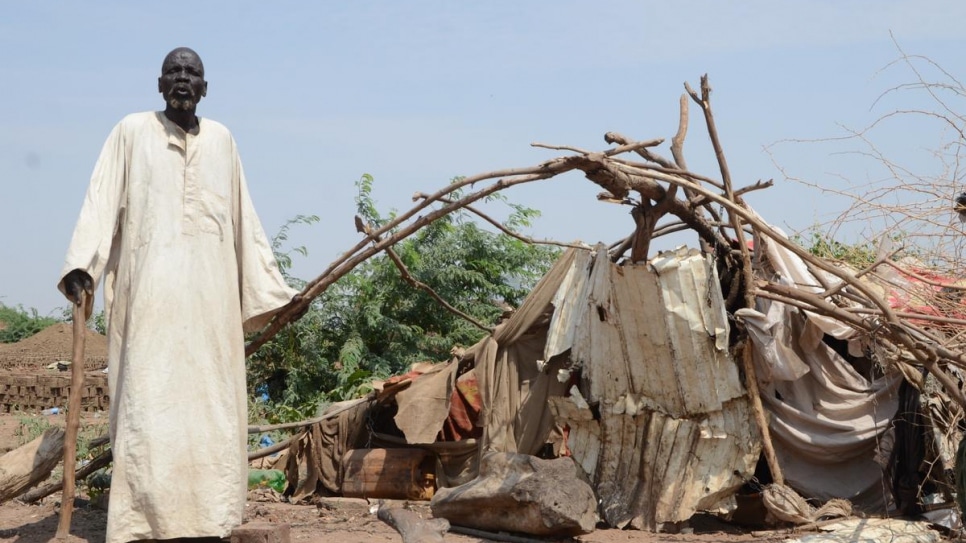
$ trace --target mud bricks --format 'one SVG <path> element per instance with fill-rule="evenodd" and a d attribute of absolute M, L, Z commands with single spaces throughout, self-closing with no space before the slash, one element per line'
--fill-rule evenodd
<path fill-rule="evenodd" d="M 28 373 L 0 373 L 0 412 L 39 411 L 53 407 L 63 407 L 67 405 L 70 391 L 70 372 L 62 372 L 47 374 L 29 374 Z M 82 411 L 106 411 L 109 407 L 107 376 L 99 371 L 86 373 L 81 399 Z"/>

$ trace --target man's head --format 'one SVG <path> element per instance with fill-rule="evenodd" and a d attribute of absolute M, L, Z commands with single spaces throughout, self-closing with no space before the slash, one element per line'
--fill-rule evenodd
<path fill-rule="evenodd" d="M 162 65 L 161 75 L 158 79 L 158 88 L 168 107 L 176 110 L 193 111 L 198 103 L 207 93 L 207 83 L 204 78 L 204 66 L 198 54 L 190 48 L 180 47 L 171 51 L 165 58 Z"/>

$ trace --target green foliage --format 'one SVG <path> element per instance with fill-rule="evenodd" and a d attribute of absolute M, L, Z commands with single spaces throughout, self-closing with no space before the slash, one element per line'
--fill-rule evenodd
<path fill-rule="evenodd" d="M 829 260 L 839 261 L 859 269 L 867 267 L 877 260 L 877 248 L 870 243 L 861 243 L 851 244 L 840 242 L 831 238 L 827 233 L 822 232 L 817 229 L 813 229 L 804 233 L 792 237 L 792 241 L 805 249 L 812 255 Z"/>
<path fill-rule="evenodd" d="M 98 333 L 102 335 L 106 335 L 106 318 L 105 311 L 101 309 L 101 311 L 94 313 L 89 320 L 88 326 Z"/>
<path fill-rule="evenodd" d="M 106 335 L 107 322 L 106 319 L 106 313 L 103 309 L 93 313 L 86 324 L 88 328 L 102 335 Z M 67 323 L 73 323 L 73 305 L 63 306 L 61 310 L 62 316 L 61 321 Z"/>
<path fill-rule="evenodd" d="M 284 329 L 249 359 L 249 381 L 253 393 L 259 389 L 268 392 L 270 405 L 264 407 L 268 419 L 312 417 L 320 404 L 354 398 L 368 391 L 371 381 L 404 371 L 414 362 L 446 360 L 453 346 L 470 346 L 487 333 L 447 310 L 428 294 L 408 283 L 388 256 L 380 254 L 359 265 L 315 300 L 304 317 Z M 494 232 L 480 226 L 469 212 L 457 212 L 434 221 L 393 248 L 414 279 L 425 284 L 457 309 L 490 326 L 497 322 L 507 305 L 517 307 L 558 256 L 559 250 L 545 246 L 531 245 L 502 232 Z M 392 220 L 396 213 L 380 214 L 372 195 L 374 180 L 368 173 L 357 182 L 357 213 L 365 222 L 377 228 Z M 504 203 L 510 210 L 504 225 L 515 230 L 528 228 L 539 215 L 538 211 L 510 203 L 498 194 L 489 200 Z M 291 266 L 290 254 L 282 251 L 289 225 L 311 223 L 295 218 L 272 242 L 285 271 Z M 302 282 L 289 277 L 291 284 L 301 286 Z"/>
<path fill-rule="evenodd" d="M 287 251 L 283 251 L 286 242 L 289 238 L 289 233 L 292 227 L 298 225 L 304 225 L 309 226 L 315 223 L 319 222 L 320 218 L 315 215 L 296 215 L 294 218 L 290 219 L 280 228 L 278 233 L 271 240 L 272 248 L 280 269 L 282 273 L 287 279 L 291 279 L 289 272 L 292 265 L 292 253 L 295 252 L 304 256 L 308 254 L 306 246 L 301 246 L 293 247 Z"/>
<path fill-rule="evenodd" d="M 52 317 L 44 317 L 39 315 L 36 309 L 32 308 L 28 310 L 21 305 L 10 307 L 0 303 L 0 320 L 5 326 L 0 331 L 0 343 L 14 343 L 31 336 L 60 321 L 59 319 Z"/>
<path fill-rule="evenodd" d="M 107 435 L 109 430 L 109 425 L 106 420 L 104 423 L 82 425 L 78 433 L 78 439 L 76 449 L 76 455 L 78 459 L 89 459 L 100 453 L 100 447 L 96 447 L 92 446 L 92 442 L 96 439 Z"/>
<path fill-rule="evenodd" d="M 18 439 L 19 445 L 23 445 L 37 438 L 48 429 L 55 426 L 49 416 L 39 415 L 21 415 L 18 419 L 18 427 L 14 429 L 14 434 Z M 94 449 L 91 445 L 92 441 L 107 434 L 108 430 L 108 422 L 98 424 L 86 424 L 81 426 L 78 431 L 76 452 L 77 458 L 87 458 L 93 455 Z"/>
<path fill-rule="evenodd" d="M 54 426 L 46 417 L 38 416 L 20 416 L 18 420 L 18 425 L 14 432 L 14 436 L 18 438 L 18 446 L 21 446 L 32 441 L 44 433 L 48 429 Z"/>

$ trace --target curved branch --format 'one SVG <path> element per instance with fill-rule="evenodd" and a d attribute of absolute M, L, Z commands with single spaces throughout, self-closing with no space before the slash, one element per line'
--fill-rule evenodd
<path fill-rule="evenodd" d="M 683 151 L 683 145 L 687 134 L 689 117 L 688 97 L 682 94 L 679 99 L 679 123 L 677 132 L 671 141 L 671 152 L 677 167 L 682 170 L 688 170 Z"/>
<path fill-rule="evenodd" d="M 246 345 L 245 353 L 248 357 L 298 315 L 303 313 L 308 304 L 335 282 L 370 257 L 408 237 L 435 220 L 495 192 L 517 185 L 550 178 L 558 174 L 575 168 L 561 159 L 544 163 L 540 167 L 515 170 L 531 173 L 511 178 L 500 179 L 489 186 L 419 217 L 404 226 L 400 226 L 405 220 L 413 217 L 417 211 L 425 209 L 431 201 L 435 201 L 461 187 L 488 178 L 489 174 L 468 178 L 435 193 L 409 211 L 365 237 L 356 247 L 345 253 L 329 266 L 317 277 L 305 285 L 297 300 L 275 315 L 271 322 Z M 380 236 L 398 227 L 396 231 L 376 242 L 374 236 Z"/>
<path fill-rule="evenodd" d="M 464 208 L 465 209 L 475 214 L 506 234 L 514 238 L 529 244 L 538 245 L 547 245 L 579 249 L 589 249 L 590 245 L 582 244 L 561 242 L 553 240 L 537 240 L 520 234 L 505 226 L 501 223 L 474 207 L 467 204 Z M 413 195 L 413 200 L 425 198 L 425 194 L 418 192 Z M 453 203 L 453 200 L 446 198 L 440 198 L 439 201 L 446 203 Z"/>

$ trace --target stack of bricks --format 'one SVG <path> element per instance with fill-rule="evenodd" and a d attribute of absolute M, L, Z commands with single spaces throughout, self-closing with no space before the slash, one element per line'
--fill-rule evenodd
<path fill-rule="evenodd" d="M 60 360 L 69 361 L 71 356 L 53 356 L 49 354 L 35 355 L 11 351 L 9 352 L 0 352 L 0 371 L 6 370 L 15 371 L 43 371 L 44 368 L 53 362 Z M 107 367 L 107 357 L 87 356 L 84 361 L 84 367 L 86 371 L 93 371 Z"/>
<path fill-rule="evenodd" d="M 62 408 L 67 405 L 70 391 L 70 372 L 62 372 L 42 374 L 33 374 L 14 372 L 0 374 L 0 412 L 37 412 L 54 407 Z M 99 371 L 86 372 L 81 399 L 82 411 L 107 411 L 109 406 L 107 375 Z"/>

